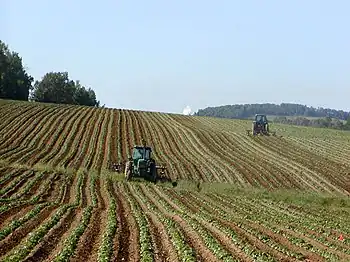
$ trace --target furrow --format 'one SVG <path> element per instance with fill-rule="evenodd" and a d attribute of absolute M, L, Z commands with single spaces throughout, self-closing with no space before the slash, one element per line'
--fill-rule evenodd
<path fill-rule="evenodd" d="M 70 119 L 74 118 L 78 114 L 78 110 L 68 110 L 62 114 L 58 119 L 57 117 L 57 122 L 55 122 L 50 125 L 50 129 L 45 134 L 41 136 L 36 136 L 39 138 L 31 144 L 32 147 L 38 147 L 33 153 L 25 158 L 29 158 L 26 162 L 31 166 L 35 165 L 41 159 L 49 154 L 55 142 L 58 139 L 64 128 L 69 122 Z"/>
<path fill-rule="evenodd" d="M 153 210 L 148 209 L 148 207 L 141 201 L 146 198 L 143 194 L 143 196 L 138 193 L 140 189 L 137 185 L 136 189 L 135 186 L 129 186 L 129 189 L 134 198 L 140 206 L 142 208 L 142 212 L 146 215 L 150 228 L 150 232 L 152 240 L 154 251 L 154 261 L 168 261 L 170 258 L 170 261 L 177 261 L 179 260 L 176 254 L 175 249 L 169 237 L 167 230 L 160 219 L 152 212 Z"/>
<path fill-rule="evenodd" d="M 121 187 L 117 185 L 114 185 L 114 189 L 112 192 L 114 196 L 117 201 L 118 227 L 115 239 L 114 240 L 114 246 L 113 261 L 140 261 L 140 254 L 138 240 L 139 242 L 138 231 L 136 221 L 134 216 L 131 210 L 131 208 L 126 199 L 129 197 Z"/>
<path fill-rule="evenodd" d="M 140 125 L 140 129 L 142 134 L 144 134 L 146 138 L 148 138 L 149 139 L 145 141 L 153 148 L 154 153 L 153 155 L 158 164 L 159 163 L 166 164 L 167 166 L 167 175 L 168 173 L 171 179 L 176 179 L 180 177 L 181 177 L 181 172 L 177 164 L 173 162 L 170 158 L 165 152 L 167 152 L 167 150 L 163 143 L 163 141 L 156 132 L 153 127 L 150 126 L 148 119 L 145 112 L 145 114 L 137 114 L 136 116 Z"/>
<path fill-rule="evenodd" d="M 56 132 L 55 137 L 49 141 L 51 142 L 48 147 L 49 150 L 39 154 L 37 158 L 32 163 L 41 163 L 46 165 L 50 165 L 54 166 L 58 164 L 55 162 L 55 158 L 59 158 L 66 153 L 71 142 L 74 139 L 74 135 L 69 135 L 74 133 L 75 129 L 71 127 L 79 123 L 75 121 L 80 118 L 84 111 L 76 110 L 76 113 L 68 121 L 68 122 L 58 128 L 58 132 Z M 44 155 L 43 153 L 47 153 Z"/>
<path fill-rule="evenodd" d="M 105 122 L 107 112 L 106 108 L 101 111 L 97 112 L 98 116 L 98 118 L 93 129 L 93 133 L 91 135 L 89 142 L 87 145 L 83 154 L 84 154 L 88 155 L 84 159 L 81 165 L 89 170 L 92 169 L 98 169 L 98 166 L 94 165 L 95 160 L 95 156 L 98 150 L 99 151 L 100 151 L 100 147 L 99 149 L 98 146 L 101 142 L 102 145 L 100 137 L 101 131 L 103 127 L 103 123 Z"/>
<path fill-rule="evenodd" d="M 95 112 L 93 109 L 89 109 L 86 113 L 74 122 L 70 132 L 71 133 L 76 134 L 74 135 L 68 136 L 64 135 L 63 141 L 65 141 L 60 148 L 60 150 L 57 154 L 58 158 L 54 159 L 54 164 L 58 165 L 59 164 L 65 168 L 68 168 L 69 164 L 73 161 L 74 158 L 78 153 L 82 146 L 84 141 L 83 137 L 88 129 L 93 118 Z"/>
<path fill-rule="evenodd" d="M 89 226 L 84 233 L 81 238 L 78 245 L 75 253 L 71 260 L 72 261 L 96 261 L 98 256 L 98 250 L 99 246 L 98 243 L 101 242 L 103 228 L 106 224 L 107 218 L 106 210 L 108 199 L 105 192 L 101 188 L 101 181 L 103 184 L 103 180 L 98 178 L 96 181 L 96 190 L 98 201 L 98 206 L 92 210 L 92 214 L 91 221 Z"/>
<path fill-rule="evenodd" d="M 17 143 L 23 150 L 17 151 L 11 155 L 7 158 L 9 162 L 13 162 L 26 163 L 30 155 L 34 155 L 43 150 L 37 147 L 39 141 L 45 134 L 49 134 L 53 127 L 53 120 L 57 119 L 57 115 L 63 115 L 69 111 L 67 110 L 62 112 L 62 109 L 58 108 L 54 108 L 54 110 L 50 112 L 42 118 L 40 122 L 35 123 L 35 127 L 24 137 L 24 139 Z"/>

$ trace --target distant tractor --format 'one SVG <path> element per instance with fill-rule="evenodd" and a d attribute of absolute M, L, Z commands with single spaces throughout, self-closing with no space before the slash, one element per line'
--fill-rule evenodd
<path fill-rule="evenodd" d="M 156 162 L 151 156 L 152 151 L 151 147 L 145 146 L 134 146 L 133 148 L 132 155 L 129 159 L 125 166 L 125 177 L 128 182 L 134 177 L 140 177 L 150 181 L 155 182 L 159 179 L 165 174 L 165 166 L 156 166 Z M 157 174 L 159 170 L 160 174 Z"/>
<path fill-rule="evenodd" d="M 252 131 L 253 136 L 258 135 L 264 135 L 268 136 L 272 134 L 274 136 L 277 134 L 274 132 L 270 132 L 269 128 L 269 124 L 266 115 L 262 114 L 257 114 L 256 113 L 255 118 L 252 124 L 252 128 L 251 130 L 247 130 L 247 133 L 249 136 Z"/>

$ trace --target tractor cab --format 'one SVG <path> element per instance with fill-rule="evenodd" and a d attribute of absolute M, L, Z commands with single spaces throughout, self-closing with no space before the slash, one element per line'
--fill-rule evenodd
<path fill-rule="evenodd" d="M 265 135 L 269 136 L 271 134 L 274 135 L 275 137 L 275 132 L 271 132 L 270 134 L 269 126 L 269 123 L 265 114 L 255 114 L 255 117 L 253 122 L 252 123 L 252 128 L 251 130 L 247 130 L 247 133 L 249 136 L 252 131 L 253 136 L 258 135 Z"/>
<path fill-rule="evenodd" d="M 133 147 L 132 156 L 132 175 L 138 177 L 150 178 L 151 180 L 155 180 L 156 178 L 156 170 L 155 161 L 151 158 L 151 154 L 152 150 L 150 147 L 142 146 L 135 146 Z"/>
<path fill-rule="evenodd" d="M 138 161 L 140 159 L 150 160 L 151 158 L 151 153 L 152 151 L 150 147 L 136 146 L 134 146 L 132 156 L 134 163 Z"/>
<path fill-rule="evenodd" d="M 124 171 L 126 180 L 129 181 L 134 177 L 142 178 L 156 183 L 157 180 L 167 181 L 167 177 L 165 177 L 166 166 L 162 165 L 156 165 L 156 161 L 152 157 L 152 148 L 146 145 L 145 141 L 142 138 L 142 145 L 134 145 L 132 148 L 131 156 L 129 155 L 128 159 L 125 164 L 125 167 Z M 160 173 L 158 176 L 158 172 Z"/>
<path fill-rule="evenodd" d="M 266 115 L 262 114 L 257 114 L 255 115 L 255 119 L 254 123 L 255 122 L 258 124 L 262 124 L 264 125 L 268 123 Z"/>

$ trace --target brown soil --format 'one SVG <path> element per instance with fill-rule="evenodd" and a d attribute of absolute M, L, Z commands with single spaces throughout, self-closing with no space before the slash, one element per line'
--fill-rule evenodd
<path fill-rule="evenodd" d="M 96 179 L 96 190 L 98 202 L 98 207 L 93 210 L 93 213 L 88 227 L 84 233 L 79 243 L 75 254 L 70 261 L 96 261 L 98 254 L 98 249 L 100 245 L 101 241 L 102 235 L 107 224 L 107 198 L 106 193 L 101 187 L 100 182 L 101 184 L 101 179 Z"/>
<path fill-rule="evenodd" d="M 39 150 L 39 152 L 35 154 L 31 154 L 29 160 L 27 161 L 28 165 L 32 166 L 36 164 L 38 161 L 42 159 L 42 157 L 48 155 L 50 151 L 52 151 L 55 142 L 69 122 L 70 121 L 75 117 L 79 111 L 77 110 L 67 110 L 62 114 L 60 114 L 60 119 L 59 117 L 56 121 L 57 124 L 52 124 L 48 126 L 52 126 L 51 127 L 49 131 L 45 132 L 46 134 L 41 137 L 35 144 L 36 145 L 33 146 L 38 147 L 38 145 L 46 145 L 45 149 L 43 150 Z"/>
<path fill-rule="evenodd" d="M 339 232 L 335 232 L 337 233 L 331 237 L 323 235 L 318 232 L 308 229 L 306 229 L 306 232 L 311 235 L 314 235 L 320 237 L 324 237 L 327 241 L 328 242 L 343 248 L 349 248 L 349 246 L 343 242 L 338 240 L 338 238 L 340 234 Z M 345 239 L 349 238 L 350 237 L 346 234 L 342 234 Z"/>
<path fill-rule="evenodd" d="M 4 114 L 6 117 L 4 121 L 1 121 L 0 130 L 4 130 L 6 126 L 7 127 L 10 127 L 9 123 L 13 123 L 13 122 L 16 118 L 16 123 L 19 119 L 23 118 L 28 117 L 29 113 L 30 115 L 31 113 L 27 111 L 33 110 L 41 110 L 39 109 L 41 108 L 37 109 L 33 105 L 29 106 L 21 105 L 23 106 L 19 107 L 8 109 L 9 114 Z M 35 111 L 33 115 L 34 115 L 38 112 L 36 111 Z M 20 124 L 21 123 L 17 124 L 20 125 Z"/>
<path fill-rule="evenodd" d="M 96 131 L 98 132 L 94 133 L 93 138 L 89 143 L 89 147 L 86 149 L 89 150 L 90 148 L 94 148 L 95 150 L 90 151 L 88 155 L 88 160 L 86 164 L 85 163 L 85 167 L 89 170 L 96 167 L 94 165 L 96 161 L 96 158 L 98 158 L 99 144 L 102 140 L 103 141 L 100 136 L 101 136 L 101 132 L 103 127 L 103 123 L 104 123 L 107 111 L 106 110 L 102 110 L 104 111 L 100 112 L 98 120 L 95 125 L 94 130 L 94 131 L 98 130 Z"/>
<path fill-rule="evenodd" d="M 155 115 L 151 115 L 155 122 L 157 121 L 159 126 L 160 126 L 159 130 L 161 134 L 161 136 L 167 139 L 167 144 L 171 144 L 172 146 L 168 148 L 167 152 L 172 155 L 178 160 L 176 161 L 182 162 L 182 163 L 185 168 L 186 172 L 193 175 L 194 176 L 198 176 L 195 178 L 201 181 L 207 181 L 207 178 L 199 171 L 194 162 L 190 160 L 192 158 L 190 157 L 184 157 L 180 152 L 184 149 L 180 149 L 177 142 L 173 135 L 169 130 L 166 125 L 164 125 L 162 121 L 154 116 Z"/>
<path fill-rule="evenodd" d="M 110 135 L 109 144 L 105 146 L 107 147 L 108 145 L 110 154 L 109 158 L 111 163 L 108 163 L 108 166 L 109 164 L 118 162 L 117 155 L 118 157 L 117 147 L 117 143 L 118 121 L 118 111 L 117 111 L 114 109 L 113 108 L 111 113 L 112 115 L 112 122 L 111 133 L 107 135 Z M 109 168 L 110 166 L 106 167 Z"/>
<path fill-rule="evenodd" d="M 148 142 L 151 146 L 155 147 L 156 144 L 159 144 L 159 149 L 156 149 L 162 151 L 167 152 L 167 150 L 162 141 L 155 132 L 154 128 L 150 127 L 150 124 L 148 119 L 146 119 L 146 116 L 142 114 L 136 114 L 137 122 L 138 124 L 139 122 L 140 134 L 144 134 L 143 138 L 147 137 L 148 138 Z M 167 175 L 173 178 L 176 176 L 183 175 L 183 172 L 180 172 L 180 168 L 179 170 L 177 163 L 173 164 L 173 167 L 169 165 L 169 169 L 166 171 Z M 160 161 L 167 164 L 169 163 L 167 160 L 166 156 L 160 155 L 158 155 Z"/>
<path fill-rule="evenodd" d="M 155 261 L 178 261 L 178 257 L 177 257 L 176 253 L 164 226 L 158 219 L 155 215 L 150 212 L 151 213 L 147 213 L 148 220 L 150 225 L 150 231 L 152 239 L 152 241 L 154 244 L 154 255 Z"/>
<path fill-rule="evenodd" d="M 129 111 L 131 119 L 132 119 L 133 131 L 134 131 L 135 143 L 138 144 L 142 144 L 142 139 L 144 134 L 142 133 L 141 132 L 140 125 L 138 120 L 135 115 L 138 113 L 134 111 Z"/>
<path fill-rule="evenodd" d="M 57 207 L 55 206 L 50 206 L 45 208 L 39 213 L 37 217 L 29 221 L 22 226 L 16 229 L 15 231 L 2 241 L 0 243 L 0 249 L 4 255 L 6 253 L 9 251 L 19 244 L 23 238 L 24 238 L 37 227 L 52 214 Z"/>
<path fill-rule="evenodd" d="M 0 185 L 0 189 L 2 189 L 6 187 L 7 185 L 11 183 L 14 178 L 19 176 L 23 174 L 25 172 L 22 170 L 12 170 L 11 173 L 12 173 L 10 177 L 5 181 L 3 181 Z M 2 172 L 1 174 L 3 174 Z"/>
<path fill-rule="evenodd" d="M 247 232 L 234 223 L 220 218 L 216 219 L 223 225 L 230 228 L 235 231 L 240 238 L 247 242 L 248 242 L 258 250 L 262 250 L 268 253 L 274 257 L 279 261 L 294 261 L 296 260 L 278 251 L 267 245 L 261 241 L 256 237 L 248 232 Z"/>
<path fill-rule="evenodd" d="M 130 205 L 126 199 L 127 198 L 131 197 L 126 191 L 123 185 L 119 184 L 115 187 L 117 195 L 124 196 L 125 197 L 121 197 L 121 202 L 125 212 L 127 224 L 128 224 L 130 234 L 129 237 L 129 241 L 122 244 L 127 246 L 123 249 L 126 250 L 128 247 L 128 253 L 127 251 L 128 257 L 128 261 L 140 261 L 140 234 L 137 223 L 134 216 Z M 116 261 L 120 261 L 121 259 L 125 259 L 127 258 L 123 256 L 123 252 L 118 252 L 116 256 L 114 256 L 115 260 Z M 126 238 L 121 236 L 119 236 L 120 240 L 126 240 Z"/>
<path fill-rule="evenodd" d="M 18 125 L 11 125 L 12 130 L 10 130 L 6 131 L 12 134 L 11 138 L 7 139 L 6 143 L 3 143 L 4 146 L 14 145 L 19 145 L 24 138 L 28 136 L 28 135 L 35 127 L 38 122 L 39 124 L 43 117 L 53 110 L 53 109 L 43 109 L 37 106 L 36 111 L 36 112 L 29 114 L 25 115 L 20 119 L 18 119 L 16 123 Z"/>
<path fill-rule="evenodd" d="M 315 259 L 315 261 L 322 261 L 322 258 L 316 254 L 309 252 L 304 249 L 298 247 L 289 242 L 289 240 L 280 235 L 276 234 L 270 230 L 258 224 L 251 222 L 247 222 L 247 224 L 251 227 L 258 230 L 264 234 L 268 236 L 275 241 L 283 245 L 293 252 L 300 253 L 304 255 L 307 258 Z M 199 205 L 199 201 L 190 194 L 186 192 L 187 200 L 188 198 L 188 203 Z M 205 205 L 201 205 L 209 212 L 215 212 L 215 210 L 210 208 L 211 207 L 206 204 Z M 226 225 L 229 223 L 231 223 L 226 220 L 220 219 L 218 219 L 220 222 Z M 239 229 L 242 234 L 241 235 L 246 239 L 248 239 L 244 236 L 243 231 L 243 229 Z M 280 258 L 281 260 L 286 259 L 284 258 Z M 290 260 L 295 260 L 292 258 L 290 258 Z M 261 245 L 257 247 L 261 248 Z M 249 235 L 251 234 L 247 233 L 245 233 Z M 254 241 L 250 243 L 255 243 Z M 264 246 L 265 244 L 261 242 Z M 282 256 L 280 255 L 276 254 L 278 255 L 276 256 Z"/>
<path fill-rule="evenodd" d="M 68 195 L 64 197 L 66 197 L 68 198 L 68 202 L 67 203 L 73 204 L 76 200 L 76 194 L 78 183 L 79 176 L 78 175 L 74 175 L 74 176 L 71 183 L 70 181 L 69 191 L 68 192 L 67 191 Z M 67 189 L 68 191 L 68 188 Z"/>
<path fill-rule="evenodd" d="M 62 203 L 60 204 L 68 204 L 70 199 L 70 194 L 72 186 L 72 181 L 67 180 L 65 183 L 62 197 L 60 202 Z"/>
<path fill-rule="evenodd" d="M 5 227 L 14 220 L 16 220 L 22 217 L 27 213 L 35 207 L 32 205 L 28 205 L 26 206 L 17 210 L 19 211 L 15 213 L 14 212 L 12 216 L 7 216 L 9 217 L 5 218 L 1 215 L 0 216 L 0 228 L 1 230 L 4 226 Z"/>
<path fill-rule="evenodd" d="M 338 256 L 341 260 L 342 261 L 350 261 L 350 255 L 344 253 L 333 249 L 328 247 L 322 243 L 319 242 L 311 238 L 304 235 L 302 235 L 289 229 L 283 228 L 279 225 L 278 226 L 278 227 L 286 232 L 291 235 L 305 240 L 305 242 L 306 242 L 317 248 L 321 250 L 325 250 Z"/>
<path fill-rule="evenodd" d="M 255 261 L 243 252 L 243 251 L 233 244 L 231 238 L 223 233 L 214 226 L 209 223 L 205 221 L 201 221 L 200 223 L 208 230 L 209 230 L 211 234 L 215 237 L 222 246 L 224 248 L 230 253 L 241 260 L 242 261 Z"/>
<path fill-rule="evenodd" d="M 24 199 L 28 199 L 34 196 L 38 191 L 38 190 L 42 184 L 43 183 L 45 182 L 45 174 L 44 177 L 36 182 L 30 190 L 22 196 Z"/>
<path fill-rule="evenodd" d="M 86 129 L 89 125 L 88 120 L 91 121 L 94 110 L 89 110 L 91 111 L 84 112 L 84 117 L 79 118 L 71 123 L 68 130 L 66 125 L 64 132 L 62 129 L 63 134 L 58 137 L 67 137 L 64 142 L 67 146 L 67 149 L 61 153 L 59 157 L 53 160 L 53 165 L 62 164 L 66 169 L 68 165 L 73 162 L 73 161 L 83 144 L 83 138 Z M 56 143 L 60 142 L 63 143 L 61 139 L 56 138 Z M 69 132 L 70 134 L 74 133 L 74 135 L 69 136 Z M 60 146 L 55 146 L 56 148 L 60 148 Z M 54 153 L 51 158 L 55 157 Z M 54 152 L 56 151 L 51 151 Z"/>
<path fill-rule="evenodd" d="M 236 256 L 240 259 L 244 261 L 254 261 L 249 257 L 245 254 L 245 253 L 232 243 L 232 241 L 229 237 L 207 221 L 199 221 L 200 224 L 209 231 L 228 252 Z M 194 213 L 200 212 L 200 211 L 197 206 L 203 206 L 194 198 L 190 197 L 190 193 L 186 193 L 186 197 L 179 195 L 176 194 L 170 190 L 167 192 L 170 193 L 172 197 L 177 199 Z"/>
<path fill-rule="evenodd" d="M 112 194 L 117 203 L 117 223 L 119 226 L 117 227 L 116 236 L 114 242 L 114 250 L 115 250 L 114 254 L 113 254 L 117 261 L 119 261 L 124 260 L 129 257 L 129 248 L 127 244 L 130 240 L 130 230 L 131 226 L 128 224 L 127 215 L 124 208 L 125 203 L 123 203 L 122 198 L 123 197 L 119 197 L 113 189 Z"/>
<path fill-rule="evenodd" d="M 113 194 L 117 201 L 117 205 L 118 223 L 120 226 L 118 227 L 114 243 L 113 261 L 140 261 L 139 237 L 139 233 L 136 221 L 132 213 L 131 208 L 127 202 L 125 198 L 126 192 L 118 186 L 115 185 L 114 188 Z"/>
<path fill-rule="evenodd" d="M 111 120 L 111 115 L 109 110 L 105 110 L 104 119 L 100 127 L 100 134 L 98 138 L 97 137 L 97 142 L 96 146 L 100 148 L 98 153 L 96 154 L 96 158 L 94 162 L 94 166 L 92 167 L 96 168 L 98 173 L 101 173 L 101 169 L 105 164 L 105 159 L 109 159 L 109 145 L 111 142 L 110 134 L 111 134 L 110 124 Z"/>
<path fill-rule="evenodd" d="M 61 177 L 57 174 L 53 174 L 55 175 L 49 177 L 50 181 L 48 186 L 46 190 L 45 189 L 45 193 L 41 196 L 41 200 L 44 201 L 52 201 L 53 199 L 52 195 L 53 196 L 54 196 L 57 183 L 57 182 L 60 178 Z"/>
<path fill-rule="evenodd" d="M 47 259 L 51 253 L 56 247 L 61 240 L 63 235 L 67 232 L 73 222 L 77 218 L 76 214 L 76 210 L 71 209 L 62 217 L 60 222 L 49 231 L 47 235 L 41 240 L 38 246 L 24 261 L 28 262 L 30 261 L 34 262 L 43 261 Z"/>
<path fill-rule="evenodd" d="M 184 236 L 187 242 L 195 252 L 197 261 L 220 261 L 216 257 L 205 245 L 201 237 L 197 234 L 193 228 L 188 225 L 179 215 L 170 215 L 167 211 L 154 201 L 154 198 L 148 198 L 168 217 L 175 221 L 179 225 Z M 175 203 L 170 200 L 168 196 L 164 194 L 155 186 L 151 188 L 157 193 L 158 197 L 161 197 L 175 209 L 178 210 L 182 210 Z"/>
<path fill-rule="evenodd" d="M 0 228 L 7 222 L 13 218 L 11 217 L 17 216 L 15 215 L 22 211 L 20 210 L 30 207 L 32 207 L 32 205 L 24 203 L 25 204 L 20 204 L 16 206 L 12 207 L 6 211 L 1 214 L 0 215 Z"/>
<path fill-rule="evenodd" d="M 118 109 L 118 137 L 118 149 L 120 149 L 120 154 L 121 152 L 120 158 L 121 158 L 120 160 L 118 156 L 118 161 L 123 162 L 121 161 L 125 161 L 127 157 L 123 142 L 125 140 L 123 139 L 124 133 L 122 121 L 123 121 L 123 116 L 121 110 L 122 109 Z"/>
<path fill-rule="evenodd" d="M 291 243 L 288 239 L 284 237 L 280 234 L 277 234 L 263 226 L 252 222 L 248 223 L 251 227 L 256 229 L 260 231 L 266 235 L 270 237 L 270 238 L 286 247 L 290 250 L 296 253 L 301 253 L 307 259 L 311 261 L 323 261 L 324 259 L 320 256 L 312 252 L 306 250 Z"/>
<path fill-rule="evenodd" d="M 181 228 L 186 238 L 190 243 L 191 246 L 195 249 L 197 258 L 197 261 L 220 261 L 204 244 L 202 239 L 180 216 L 176 215 L 175 214 L 172 218 Z"/>
<path fill-rule="evenodd" d="M 9 198 L 22 188 L 27 182 L 29 178 L 33 177 L 35 173 L 31 171 L 27 172 L 26 173 L 22 179 L 11 189 L 1 196 L 1 198 Z"/>
<path fill-rule="evenodd" d="M 55 246 L 53 250 L 52 250 L 47 258 L 47 261 L 53 261 L 56 256 L 61 252 L 64 247 L 65 241 L 71 234 L 80 223 L 81 221 L 83 210 L 84 209 L 78 208 L 77 208 L 74 215 L 75 217 L 73 221 L 70 225 L 65 224 L 66 229 L 63 235 L 59 238 L 62 240 L 58 242 Z"/>
<path fill-rule="evenodd" d="M 79 143 L 74 145 L 75 150 L 74 154 L 69 157 L 70 159 L 65 164 L 65 166 L 67 166 L 75 168 L 79 168 L 85 156 L 83 153 L 86 152 L 87 146 L 89 142 L 90 141 L 94 130 L 93 125 L 97 120 L 97 115 L 95 111 L 91 111 L 93 112 L 91 116 L 88 119 L 87 123 L 84 122 L 83 128 L 79 126 L 80 130 L 86 130 L 86 132 L 82 132 L 79 138 L 75 137 L 77 139 L 79 139 Z M 72 140 L 71 144 L 72 142 L 73 144 L 73 138 Z M 82 152 L 83 149 L 85 151 L 84 152 Z M 81 124 L 81 122 L 78 123 Z"/>
<path fill-rule="evenodd" d="M 122 150 L 123 156 L 122 154 L 123 161 L 125 161 L 130 151 L 131 146 L 130 131 L 129 121 L 127 117 L 126 118 L 126 114 L 125 110 L 121 110 L 120 113 L 121 118 L 122 122 L 122 128 L 123 128 L 121 132 L 122 137 L 120 141 L 121 141 L 122 145 Z"/>
<path fill-rule="evenodd" d="M 178 261 L 177 255 L 173 245 L 172 244 L 165 228 L 163 224 L 159 220 L 156 215 L 152 213 L 152 210 L 149 210 L 143 202 L 139 200 L 137 196 L 134 197 L 142 209 L 144 214 L 145 214 L 150 225 L 150 231 L 153 244 L 154 248 L 154 255 L 155 261 L 168 261 L 169 258 L 171 262 L 172 261 Z M 136 193 L 131 189 L 134 195 Z M 147 198 L 146 194 L 145 196 L 140 196 Z M 144 189 L 140 189 L 144 192 Z"/>
<path fill-rule="evenodd" d="M 89 175 L 90 174 L 86 173 L 84 175 L 82 186 L 81 207 L 85 207 L 89 205 L 91 205 L 90 188 L 90 186 L 88 182 Z"/>

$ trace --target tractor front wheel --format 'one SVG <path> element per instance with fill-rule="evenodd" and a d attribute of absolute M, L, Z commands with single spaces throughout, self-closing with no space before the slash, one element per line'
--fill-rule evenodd
<path fill-rule="evenodd" d="M 130 181 L 132 176 L 132 162 L 127 162 L 125 168 L 125 177 L 126 181 Z"/>
<path fill-rule="evenodd" d="M 131 179 L 131 170 L 128 170 L 126 173 L 125 177 L 126 181 L 130 181 Z"/>

